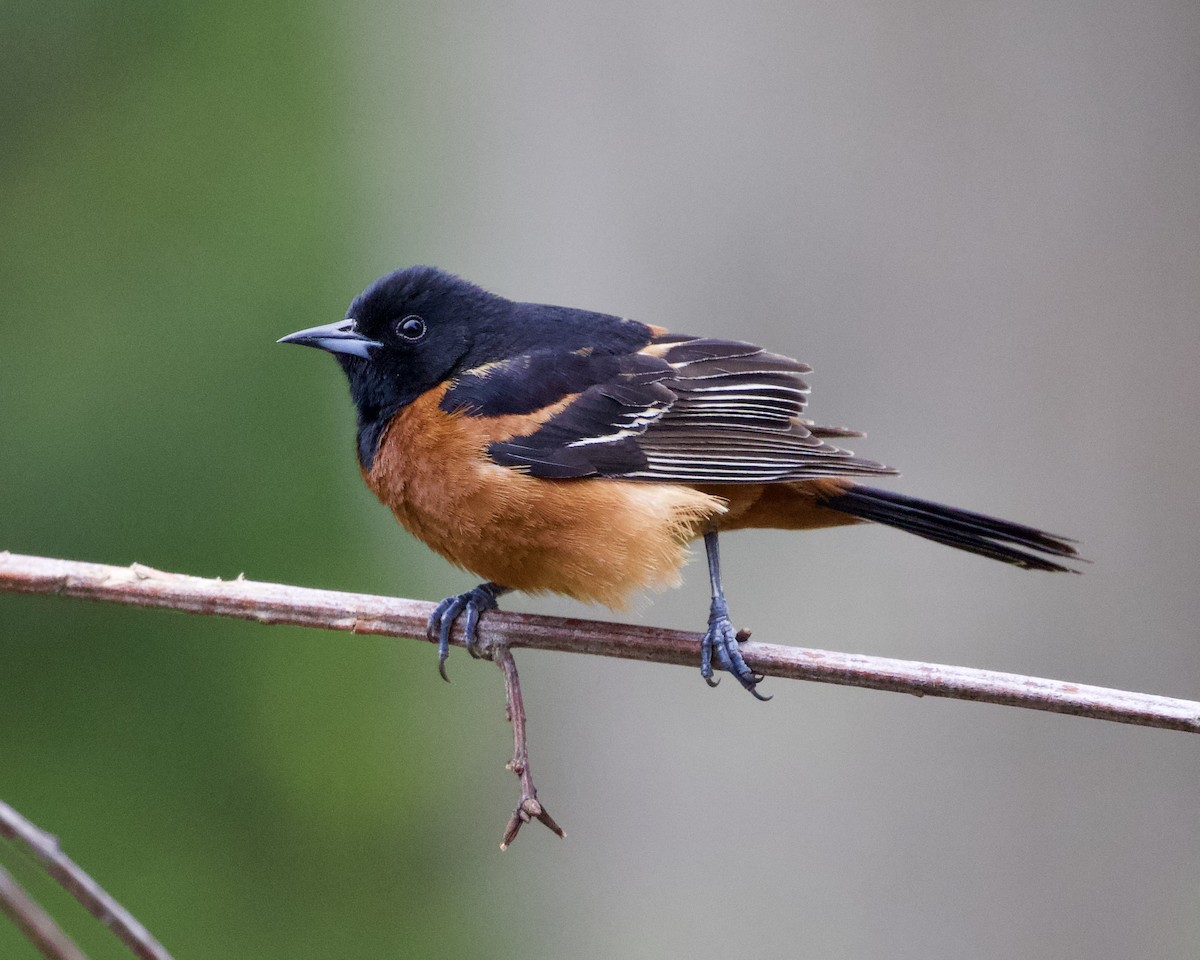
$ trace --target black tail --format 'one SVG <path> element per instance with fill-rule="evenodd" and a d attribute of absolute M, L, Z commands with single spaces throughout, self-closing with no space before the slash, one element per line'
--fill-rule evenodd
<path fill-rule="evenodd" d="M 822 505 L 850 515 L 901 529 L 931 540 L 1028 569 L 1064 572 L 1078 572 L 1038 555 L 1045 554 L 1057 557 L 1078 558 L 1072 542 L 1037 529 L 976 513 L 875 488 L 856 486 L 845 493 L 824 501 Z"/>

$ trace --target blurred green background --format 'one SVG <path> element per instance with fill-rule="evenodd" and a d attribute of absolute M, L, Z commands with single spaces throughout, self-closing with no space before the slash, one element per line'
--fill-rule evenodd
<path fill-rule="evenodd" d="M 906 469 L 900 488 L 1075 534 L 1094 563 L 1081 578 L 1034 577 L 881 530 L 743 534 L 724 545 L 733 614 L 761 639 L 975 665 L 1192 697 L 1200 696 L 1200 536 L 1195 503 L 1200 220 L 1200 13 L 1192 3 L 1078 3 L 612 4 L 44 3 L 7 0 L 0 24 L 0 550 L 436 599 L 472 583 L 406 537 L 359 482 L 345 383 L 327 357 L 273 345 L 278 335 L 335 318 L 370 279 L 398 265 L 431 261 L 516 298 L 580 304 L 694 332 L 757 339 L 815 364 L 813 415 L 871 430 L 858 451 Z M 445 687 L 424 645 L 4 594 L 0 599 L 0 797 L 48 830 L 179 957 L 758 957 L 1195 957 L 1200 950 L 1200 759 L 1190 737 L 1001 709 L 777 682 L 765 708 L 726 684 L 712 693 L 688 670 L 520 654 L 540 795 L 571 835 L 564 843 L 533 827 L 503 856 L 495 846 L 516 796 L 499 671 L 457 654 Z M 95 958 L 127 955 L 12 847 L 0 857 Z M 703 576 L 641 610 L 636 618 L 697 629 L 707 613 Z M 0 924 L 0 958 L 35 956 L 13 929 Z M 568 602 L 514 598 L 510 607 L 581 614 Z"/>

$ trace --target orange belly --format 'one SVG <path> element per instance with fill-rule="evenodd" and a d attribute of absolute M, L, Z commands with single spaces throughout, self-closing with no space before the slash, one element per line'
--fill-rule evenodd
<path fill-rule="evenodd" d="M 526 592 L 550 591 L 620 609 L 638 591 L 677 585 L 690 541 L 718 524 L 727 504 L 721 493 L 680 486 L 594 478 L 566 480 L 544 480 L 491 463 L 485 452 L 488 443 L 530 432 L 549 412 L 533 417 L 477 418 L 447 414 L 438 407 L 442 391 L 433 391 L 397 413 L 386 431 L 365 482 L 410 532 L 453 563 L 485 579 Z"/>

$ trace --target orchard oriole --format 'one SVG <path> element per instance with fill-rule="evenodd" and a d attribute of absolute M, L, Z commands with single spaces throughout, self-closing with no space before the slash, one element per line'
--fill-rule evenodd
<path fill-rule="evenodd" d="M 637 590 L 678 585 L 689 541 L 704 537 L 713 598 L 701 652 L 701 674 L 713 686 L 713 659 L 758 697 L 759 680 L 741 656 L 721 584 L 717 533 L 742 528 L 804 529 L 872 521 L 1027 569 L 1067 571 L 1053 559 L 1077 556 L 1072 543 L 1034 528 L 863 485 L 856 478 L 894 475 L 897 471 L 827 442 L 861 433 L 804 419 L 809 366 L 748 343 L 680 334 L 625 318 L 576 309 L 508 300 L 436 268 L 415 265 L 377 279 L 353 301 L 344 320 L 291 334 L 278 341 L 318 347 L 335 355 L 347 377 L 357 413 L 357 454 L 365 482 L 411 533 L 454 563 L 486 579 L 471 591 L 442 600 L 431 617 L 427 633 L 439 642 L 439 668 L 444 678 L 450 630 L 463 614 L 466 640 L 474 653 L 479 618 L 508 590 L 549 591 L 618 608 Z"/>

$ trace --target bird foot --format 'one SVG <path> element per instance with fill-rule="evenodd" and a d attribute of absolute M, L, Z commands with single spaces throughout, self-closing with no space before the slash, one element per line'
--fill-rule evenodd
<path fill-rule="evenodd" d="M 498 609 L 497 598 L 505 589 L 493 583 L 486 582 L 465 593 L 449 597 L 441 601 L 430 616 L 425 636 L 432 642 L 437 640 L 439 653 L 438 670 L 442 678 L 449 682 L 445 667 L 449 652 L 449 641 L 452 630 L 459 617 L 465 614 L 464 637 L 467 650 L 472 656 L 477 658 L 483 655 L 479 645 L 478 624 L 481 614 L 487 611 Z"/>
<path fill-rule="evenodd" d="M 740 651 L 739 641 L 749 638 L 749 631 L 738 631 L 734 628 L 724 604 L 714 603 L 708 629 L 702 641 L 701 652 L 701 674 L 710 687 L 716 687 L 720 681 L 713 676 L 713 662 L 714 654 L 719 667 L 733 674 L 742 686 L 760 701 L 769 701 L 771 696 L 758 693 L 757 684 L 764 679 L 763 675 L 754 673 L 746 663 Z"/>

